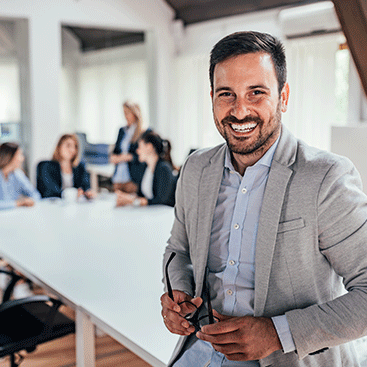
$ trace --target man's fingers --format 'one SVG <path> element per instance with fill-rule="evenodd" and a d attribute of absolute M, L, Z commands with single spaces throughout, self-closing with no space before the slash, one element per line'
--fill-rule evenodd
<path fill-rule="evenodd" d="M 225 355 L 228 359 L 232 359 L 235 355 L 241 354 L 243 359 L 244 354 L 242 350 L 241 352 L 240 346 L 237 344 L 232 343 L 230 344 L 212 344 L 213 348 L 217 351 Z M 229 358 L 227 357 L 228 355 L 229 357 Z"/>
<path fill-rule="evenodd" d="M 179 312 L 181 311 L 181 307 L 174 301 L 168 296 L 168 293 L 166 293 L 161 296 L 161 302 L 162 308 L 166 308 L 165 307 L 175 311 L 175 312 Z"/>
<path fill-rule="evenodd" d="M 201 297 L 197 297 L 195 298 L 194 298 L 190 301 L 198 308 L 200 307 L 203 301 Z"/>
<path fill-rule="evenodd" d="M 233 343 L 235 342 L 236 334 L 235 336 L 236 333 L 213 334 L 213 335 L 202 333 L 204 332 L 198 331 L 196 335 L 200 340 L 206 341 L 213 344 L 219 344 L 217 345 L 224 344 L 228 344 Z"/>
<path fill-rule="evenodd" d="M 165 324 L 169 331 L 181 335 L 189 335 L 195 331 L 195 328 L 186 320 L 178 314 L 174 312 L 167 309 L 163 309 L 165 310 L 162 310 L 162 316 Z"/>
<path fill-rule="evenodd" d="M 233 316 L 229 316 L 220 314 L 220 313 L 215 310 L 213 310 L 213 316 L 219 320 L 219 321 L 223 321 L 228 320 L 232 318 L 233 318 Z"/>
<path fill-rule="evenodd" d="M 204 334 L 213 335 L 229 333 L 233 332 L 239 329 L 240 325 L 236 322 L 238 318 L 232 317 L 216 323 L 203 326 L 200 331 Z"/>

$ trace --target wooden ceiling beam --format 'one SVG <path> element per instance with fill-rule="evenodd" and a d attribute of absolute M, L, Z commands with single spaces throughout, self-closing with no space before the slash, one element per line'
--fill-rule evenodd
<path fill-rule="evenodd" d="M 360 77 L 364 91 L 367 97 L 367 0 L 333 0 L 337 15 L 341 24 L 342 29 L 347 40 L 348 45 Z"/>

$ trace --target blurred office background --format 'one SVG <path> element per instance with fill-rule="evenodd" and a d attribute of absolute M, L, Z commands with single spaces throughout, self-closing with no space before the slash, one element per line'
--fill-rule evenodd
<path fill-rule="evenodd" d="M 229 1 L 225 6 L 215 2 L 163 0 L 1 0 L 0 9 L 0 141 L 14 140 L 21 143 L 27 155 L 26 170 L 34 181 L 36 164 L 41 160 L 49 159 L 59 135 L 66 132 L 85 132 L 89 143 L 114 144 L 119 126 L 125 125 L 121 105 L 124 100 L 133 99 L 141 105 L 145 126 L 154 128 L 172 143 L 172 155 L 177 165 L 182 164 L 190 149 L 210 146 L 223 141 L 215 129 L 212 117 L 208 71 L 209 54 L 212 47 L 220 38 L 235 31 L 254 30 L 270 33 L 284 40 L 288 59 L 288 79 L 291 90 L 289 110 L 283 117 L 284 124 L 298 137 L 317 147 L 350 156 L 360 171 L 367 187 L 367 164 L 364 152 L 367 142 L 367 105 L 360 79 L 333 5 L 332 1 L 265 1 L 255 7 L 254 2 Z M 190 12 L 190 5 L 199 7 Z"/>

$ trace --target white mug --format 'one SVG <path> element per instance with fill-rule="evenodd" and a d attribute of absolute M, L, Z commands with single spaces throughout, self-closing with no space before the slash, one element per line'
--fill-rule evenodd
<path fill-rule="evenodd" d="M 78 197 L 78 191 L 76 188 L 72 187 L 73 188 L 65 188 L 62 192 L 62 199 L 67 203 L 74 203 L 77 201 Z"/>

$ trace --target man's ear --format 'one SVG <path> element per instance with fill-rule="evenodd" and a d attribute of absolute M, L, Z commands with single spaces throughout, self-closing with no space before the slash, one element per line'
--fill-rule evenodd
<path fill-rule="evenodd" d="M 211 88 L 210 92 L 210 96 L 212 100 L 213 98 L 213 91 Z"/>
<path fill-rule="evenodd" d="M 281 110 L 282 112 L 286 112 L 287 111 L 289 96 L 290 91 L 289 90 L 289 84 L 287 83 L 285 83 L 281 92 Z"/>

